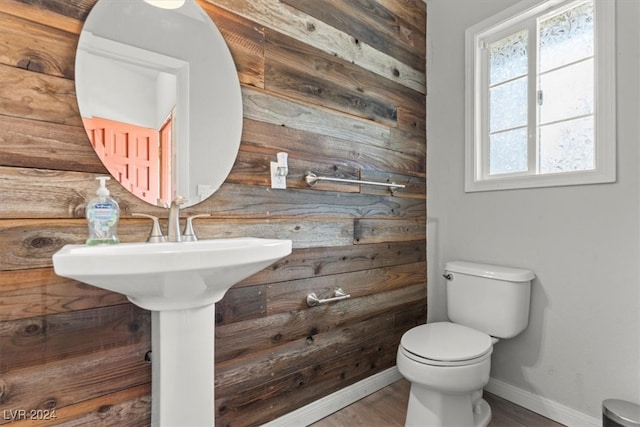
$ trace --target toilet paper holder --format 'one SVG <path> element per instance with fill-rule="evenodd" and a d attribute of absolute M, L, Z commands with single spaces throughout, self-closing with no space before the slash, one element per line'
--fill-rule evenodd
<path fill-rule="evenodd" d="M 351 297 L 351 295 L 344 292 L 341 288 L 337 288 L 334 292 L 334 296 L 330 298 L 320 299 L 315 292 L 308 294 L 306 299 L 307 305 L 311 307 L 327 303 L 343 300 Z"/>

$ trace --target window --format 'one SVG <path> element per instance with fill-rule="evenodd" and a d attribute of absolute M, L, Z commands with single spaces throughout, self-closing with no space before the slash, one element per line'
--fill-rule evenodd
<path fill-rule="evenodd" d="M 466 30 L 466 170 L 465 191 L 476 191 L 615 182 L 615 41 L 614 26 L 615 2 L 608 0 L 533 1 L 526 0 Z"/>

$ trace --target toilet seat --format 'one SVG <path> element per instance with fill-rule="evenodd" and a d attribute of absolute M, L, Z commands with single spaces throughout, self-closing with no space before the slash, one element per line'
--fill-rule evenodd
<path fill-rule="evenodd" d="M 401 348 L 405 355 L 415 361 L 420 363 L 437 366 L 462 366 L 478 363 L 491 356 L 493 348 L 492 339 L 489 335 L 471 328 L 449 322 L 436 322 L 415 327 L 404 334 L 401 339 Z"/>

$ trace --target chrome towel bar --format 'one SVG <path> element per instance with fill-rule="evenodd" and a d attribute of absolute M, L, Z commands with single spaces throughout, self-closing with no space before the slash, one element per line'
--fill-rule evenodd
<path fill-rule="evenodd" d="M 327 181 L 336 182 L 351 183 L 371 185 L 380 186 L 384 186 L 388 187 L 392 191 L 398 188 L 405 188 L 405 185 L 401 184 L 390 183 L 359 180 L 329 177 L 319 176 L 312 172 L 307 172 L 305 176 L 305 180 L 309 186 L 313 186 L 319 181 Z"/>
<path fill-rule="evenodd" d="M 311 307 L 327 303 L 343 300 L 351 297 L 351 295 L 345 293 L 340 287 L 334 291 L 334 296 L 329 298 L 323 299 L 318 298 L 317 293 L 312 293 L 308 294 L 306 299 L 307 305 Z"/>

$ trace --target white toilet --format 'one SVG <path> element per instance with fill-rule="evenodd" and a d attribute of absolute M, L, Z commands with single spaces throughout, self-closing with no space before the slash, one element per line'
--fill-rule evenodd
<path fill-rule="evenodd" d="M 400 373 L 411 382 L 411 386 L 405 426 L 474 427 L 485 427 L 491 419 L 491 409 L 482 396 L 483 387 L 488 383 L 493 346 L 500 338 L 504 339 L 516 336 L 528 326 L 531 280 L 536 276 L 529 270 L 460 261 L 452 261 L 445 265 L 445 277 L 447 281 L 447 305 L 450 322 L 430 323 L 413 328 L 402 336 L 397 355 L 397 366 Z"/>

